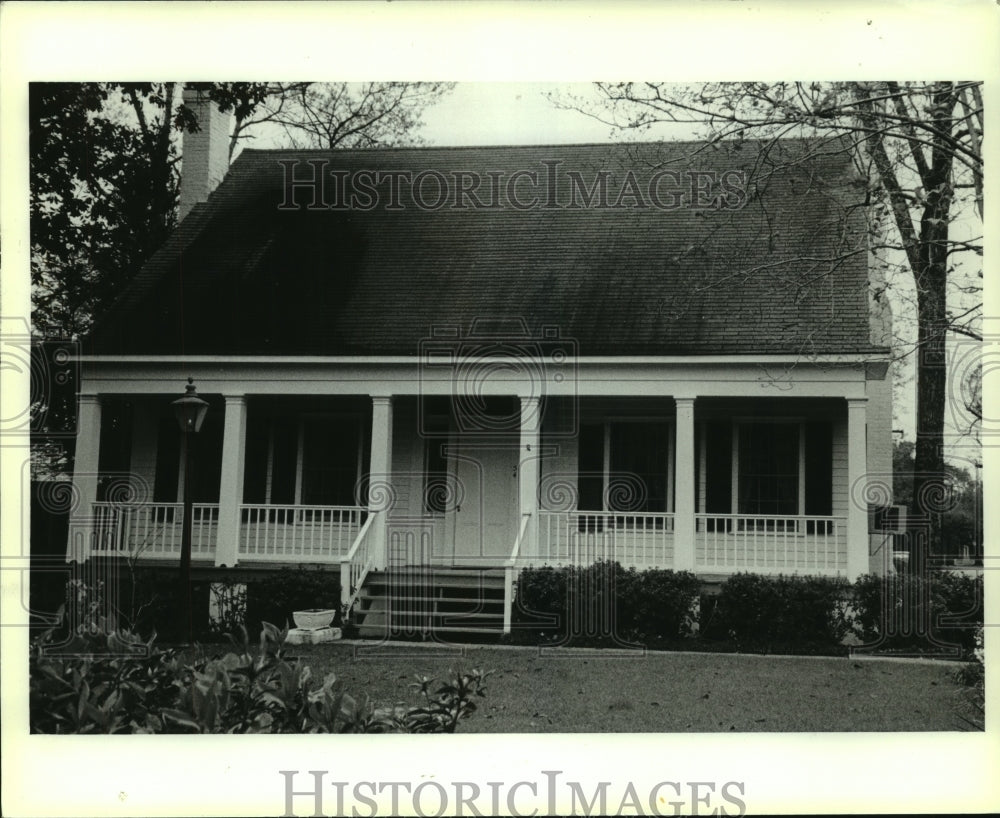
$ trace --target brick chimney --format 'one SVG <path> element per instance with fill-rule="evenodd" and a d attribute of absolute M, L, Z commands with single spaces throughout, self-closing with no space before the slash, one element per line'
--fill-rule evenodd
<path fill-rule="evenodd" d="M 209 98 L 207 92 L 185 88 L 183 94 L 184 104 L 194 112 L 200 129 L 197 133 L 184 133 L 178 220 L 182 220 L 197 203 L 205 201 L 223 179 L 228 169 L 229 161 L 229 141 L 230 115 L 221 113 L 218 108 Z"/>

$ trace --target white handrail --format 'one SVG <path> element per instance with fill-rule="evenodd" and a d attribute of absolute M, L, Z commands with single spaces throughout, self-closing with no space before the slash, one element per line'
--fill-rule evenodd
<path fill-rule="evenodd" d="M 513 546 L 510 557 L 505 564 L 504 618 L 503 625 L 503 632 L 508 635 L 511 631 L 513 602 L 517 560 L 532 515 L 529 511 L 522 515 L 522 520 L 518 535 Z"/>
<path fill-rule="evenodd" d="M 367 544 L 367 536 L 377 515 L 369 514 L 347 554 L 340 559 L 341 581 L 341 599 L 344 618 L 348 616 L 359 595 L 365 579 L 374 564 L 375 554 L 370 548 L 366 555 L 362 553 L 363 566 L 358 558 L 363 546 Z"/>
<path fill-rule="evenodd" d="M 518 535 L 516 539 L 509 558 L 506 564 L 513 566 L 518 558 L 523 540 L 524 540 L 528 524 L 532 516 L 531 512 L 527 512 L 522 515 L 522 520 Z"/>

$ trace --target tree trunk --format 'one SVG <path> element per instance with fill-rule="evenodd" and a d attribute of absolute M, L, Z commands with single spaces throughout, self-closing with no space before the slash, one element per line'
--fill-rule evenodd
<path fill-rule="evenodd" d="M 936 555 L 940 554 L 941 514 L 947 508 L 949 495 L 944 466 L 945 418 L 948 382 L 946 362 L 948 247 L 950 210 L 953 191 L 950 185 L 953 155 L 946 143 L 950 139 L 952 110 L 956 101 L 950 83 L 945 83 L 934 97 L 933 115 L 936 132 L 929 166 L 924 177 L 926 201 L 920 225 L 919 262 L 914 272 L 917 292 L 918 336 L 916 431 L 913 496 L 911 513 L 919 528 L 912 537 L 910 563 L 913 570 L 923 573 Z"/>

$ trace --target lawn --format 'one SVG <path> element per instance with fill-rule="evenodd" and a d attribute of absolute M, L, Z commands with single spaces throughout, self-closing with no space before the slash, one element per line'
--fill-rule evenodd
<path fill-rule="evenodd" d="M 319 674 L 334 671 L 353 695 L 365 691 L 377 705 L 413 700 L 407 686 L 417 673 L 440 679 L 451 669 L 481 668 L 491 672 L 480 711 L 459 727 L 465 733 L 598 732 L 847 731 L 934 731 L 957 730 L 982 729 L 982 722 L 968 702 L 968 690 L 953 680 L 956 664 L 944 663 L 843 658 L 778 657 L 732 654 L 650 653 L 627 656 L 598 651 L 577 651 L 556 656 L 530 648 L 465 647 L 459 654 L 451 646 L 391 645 L 338 643 L 331 645 L 296 646 L 288 650 Z"/>

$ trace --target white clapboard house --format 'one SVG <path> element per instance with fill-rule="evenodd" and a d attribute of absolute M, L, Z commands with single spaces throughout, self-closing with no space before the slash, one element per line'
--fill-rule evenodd
<path fill-rule="evenodd" d="M 742 571 L 846 576 L 884 570 L 888 556 L 869 532 L 869 478 L 891 473 L 891 384 L 887 377 L 889 316 L 869 263 L 863 197 L 841 145 L 809 140 L 745 142 L 309 151 L 246 150 L 227 168 L 227 118 L 205 109 L 200 132 L 185 138 L 181 222 L 84 343 L 74 478 L 80 502 L 71 524 L 67 560 L 123 555 L 148 563 L 176 564 L 181 546 L 181 484 L 191 480 L 193 560 L 196 568 L 273 569 L 294 564 L 341 572 L 343 601 L 352 604 L 398 568 L 494 585 L 505 604 L 490 627 L 509 627 L 512 586 L 521 567 L 616 560 L 625 566 L 671 568 L 716 578 Z M 190 377 L 210 409 L 192 441 L 192 474 L 183 474 L 182 437 L 171 407 Z"/>

